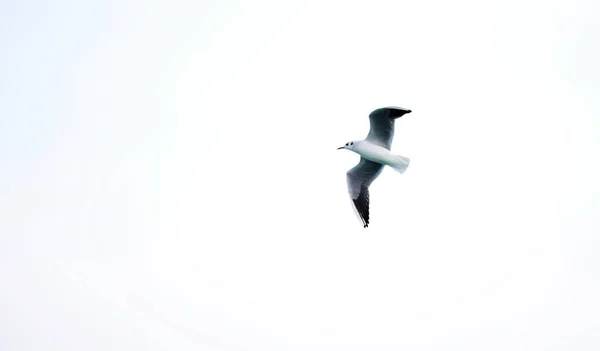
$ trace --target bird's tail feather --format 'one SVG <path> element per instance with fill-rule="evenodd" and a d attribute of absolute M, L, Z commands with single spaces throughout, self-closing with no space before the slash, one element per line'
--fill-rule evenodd
<path fill-rule="evenodd" d="M 389 166 L 393 168 L 393 169 L 401 174 L 403 174 L 409 166 L 410 160 L 408 157 L 406 157 L 398 155 L 394 155 L 393 163 L 392 161 L 389 165 Z"/>

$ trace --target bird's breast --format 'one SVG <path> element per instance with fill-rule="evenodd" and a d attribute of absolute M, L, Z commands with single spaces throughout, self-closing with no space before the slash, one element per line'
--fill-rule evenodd
<path fill-rule="evenodd" d="M 391 155 L 390 151 L 380 146 L 374 144 L 367 141 L 364 141 L 354 147 L 355 151 L 364 158 L 371 161 L 383 164 L 389 164 L 391 160 Z"/>

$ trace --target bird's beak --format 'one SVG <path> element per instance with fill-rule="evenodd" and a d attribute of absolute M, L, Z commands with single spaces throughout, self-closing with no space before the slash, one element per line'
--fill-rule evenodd
<path fill-rule="evenodd" d="M 338 148 L 336 149 L 338 150 L 346 148 L 343 146 Z"/>

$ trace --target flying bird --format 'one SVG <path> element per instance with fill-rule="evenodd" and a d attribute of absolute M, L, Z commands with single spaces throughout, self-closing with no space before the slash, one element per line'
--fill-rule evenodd
<path fill-rule="evenodd" d="M 354 208 L 358 214 L 365 228 L 369 226 L 369 186 L 380 174 L 385 166 L 389 166 L 401 174 L 405 172 L 410 162 L 409 158 L 391 153 L 391 146 L 394 134 L 394 124 L 396 119 L 406 114 L 411 112 L 411 110 L 399 107 L 384 107 L 372 111 L 369 116 L 370 122 L 370 130 L 365 140 L 350 141 L 338 149 L 346 149 L 355 152 L 361 156 L 359 163 L 346 173 L 347 186 Z"/>

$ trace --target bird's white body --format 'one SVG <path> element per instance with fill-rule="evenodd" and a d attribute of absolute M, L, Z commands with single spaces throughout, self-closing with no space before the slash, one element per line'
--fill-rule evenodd
<path fill-rule="evenodd" d="M 358 154 L 362 157 L 368 160 L 392 167 L 398 172 L 403 173 L 409 165 L 410 159 L 406 157 L 394 154 L 385 148 L 372 143 L 366 140 L 360 141 L 353 141 L 352 144 L 344 147 Z"/>

